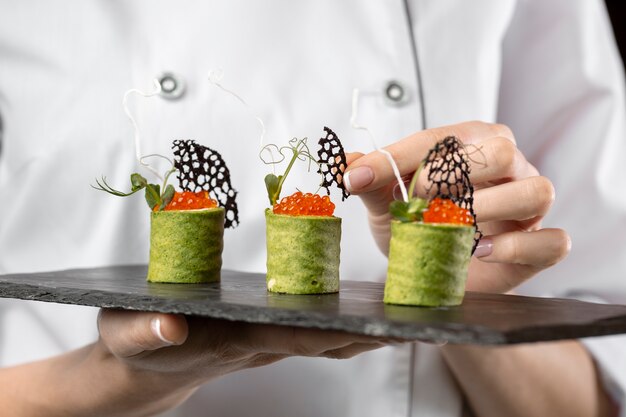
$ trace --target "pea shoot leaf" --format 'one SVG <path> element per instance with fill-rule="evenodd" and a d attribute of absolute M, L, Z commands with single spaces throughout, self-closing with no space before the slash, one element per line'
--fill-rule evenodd
<path fill-rule="evenodd" d="M 271 173 L 266 175 L 265 179 L 264 179 L 270 203 L 273 206 L 276 202 L 280 193 L 279 185 L 281 180 L 282 176 L 277 176 Z"/>
<path fill-rule="evenodd" d="M 136 192 L 146 187 L 148 184 L 147 180 L 144 177 L 137 173 L 133 173 L 130 178 L 131 180 L 131 190 L 132 192 Z"/>
<path fill-rule="evenodd" d="M 162 200 L 160 205 L 159 210 L 162 210 L 170 203 L 174 196 L 175 192 L 173 185 L 169 184 L 168 184 L 165 189 L 161 197 Z"/>
<path fill-rule="evenodd" d="M 160 186 L 157 184 L 149 184 L 146 186 L 145 197 L 146 201 L 151 209 L 154 209 L 155 205 L 160 207 L 161 203 Z"/>
<path fill-rule="evenodd" d="M 131 187 L 131 191 L 126 193 L 115 189 L 108 184 L 104 176 L 100 179 L 96 178 L 96 186 L 92 185 L 92 188 L 109 193 L 116 196 L 123 197 L 129 196 L 145 188 L 145 199 L 151 210 L 157 207 L 162 211 L 173 198 L 175 194 L 175 190 L 172 184 L 167 185 L 161 195 L 161 186 L 157 184 L 150 184 L 144 177 L 137 173 L 133 173 L 130 177 Z M 175 172 L 172 169 L 166 176 L 164 183 L 165 185 L 170 172 Z"/>

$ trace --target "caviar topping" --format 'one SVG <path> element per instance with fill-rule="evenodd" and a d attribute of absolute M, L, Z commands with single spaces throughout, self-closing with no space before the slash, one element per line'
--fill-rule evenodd
<path fill-rule="evenodd" d="M 334 212 L 335 206 L 330 200 L 329 196 L 321 196 L 317 194 L 308 193 L 304 194 L 299 191 L 289 196 L 282 198 L 281 201 L 273 206 L 273 210 L 274 214 L 281 214 L 293 216 L 332 216 Z"/>
<path fill-rule="evenodd" d="M 336 134 L 330 129 L 325 126 L 326 137 L 320 139 L 318 143 L 320 147 L 317 158 L 313 156 L 307 144 L 307 138 L 300 139 L 294 138 L 289 141 L 289 145 L 280 147 L 270 144 L 263 146 L 259 155 L 264 164 L 276 166 L 289 158 L 287 166 L 282 175 L 273 173 L 267 174 L 264 180 L 268 195 L 269 201 L 274 210 L 287 210 L 287 206 L 283 202 L 292 201 L 293 197 L 303 199 L 299 204 L 306 204 L 307 209 L 297 209 L 290 206 L 292 211 L 303 211 L 302 215 L 332 215 L 334 207 L 329 198 L 309 193 L 304 195 L 300 192 L 294 194 L 286 199 L 281 200 L 280 196 L 285 181 L 297 160 L 306 161 L 310 170 L 312 163 L 318 166 L 318 172 L 322 178 L 319 191 L 323 187 L 330 196 L 330 188 L 334 183 L 342 192 L 342 201 L 350 196 L 343 183 L 344 172 L 347 167 L 347 159 L 342 145 Z"/>
<path fill-rule="evenodd" d="M 427 210 L 423 212 L 423 223 L 436 223 L 455 224 L 473 226 L 474 224 L 474 218 L 469 210 L 462 208 L 457 205 L 450 199 L 434 198 L 429 204 Z"/>
<path fill-rule="evenodd" d="M 184 210 L 192 210 L 216 208 L 218 204 L 216 200 L 210 198 L 209 193 L 205 191 L 196 192 L 185 191 L 181 192 L 176 192 L 168 205 L 164 209 L 165 211 Z M 159 207 L 155 206 L 153 211 L 157 211 Z"/>

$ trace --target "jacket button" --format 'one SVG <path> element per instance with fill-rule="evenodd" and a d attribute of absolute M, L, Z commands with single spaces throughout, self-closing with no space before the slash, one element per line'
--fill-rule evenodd
<path fill-rule="evenodd" d="M 396 81 L 389 81 L 386 85 L 384 91 L 387 101 L 391 104 L 400 106 L 406 104 L 409 100 L 408 94 L 405 88 L 400 82 Z"/>
<path fill-rule="evenodd" d="M 160 96 L 164 98 L 173 100 L 182 97 L 185 91 L 185 84 L 183 80 L 178 76 L 173 73 L 169 72 L 162 72 L 157 78 L 158 81 L 161 87 Z"/>

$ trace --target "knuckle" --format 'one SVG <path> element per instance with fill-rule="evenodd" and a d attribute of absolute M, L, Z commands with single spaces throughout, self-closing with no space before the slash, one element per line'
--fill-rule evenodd
<path fill-rule="evenodd" d="M 492 123 L 479 120 L 471 120 L 463 124 L 467 129 L 485 132 L 492 137 L 501 137 L 506 139 L 510 142 L 516 143 L 515 138 L 512 129 L 508 126 L 504 124 L 496 123 Z"/>
<path fill-rule="evenodd" d="M 130 343 L 134 344 L 142 349 L 146 349 L 152 346 L 154 337 L 151 332 L 147 331 L 142 324 L 144 323 L 138 323 L 136 321 L 130 330 Z"/>
<path fill-rule="evenodd" d="M 252 367 L 250 368 L 265 366 L 275 362 L 281 359 L 283 359 L 284 355 L 270 354 L 257 354 L 248 359 L 247 367 Z"/>
<path fill-rule="evenodd" d="M 493 140 L 493 147 L 492 152 L 495 163 L 506 173 L 512 173 L 514 170 L 515 164 L 519 153 L 514 143 L 504 138 L 498 137 Z"/>
<path fill-rule="evenodd" d="M 353 354 L 348 351 L 344 349 L 337 349 L 329 351 L 323 353 L 322 356 L 329 359 L 335 359 L 339 360 L 344 359 L 348 359 L 354 356 L 354 354 Z"/>
<path fill-rule="evenodd" d="M 239 361 L 242 357 L 246 356 L 239 349 L 235 348 L 232 344 L 225 343 L 221 343 L 214 349 L 214 356 L 218 358 L 221 362 L 226 363 L 231 363 Z"/>
<path fill-rule="evenodd" d="M 310 356 L 314 355 L 310 347 L 305 343 L 303 341 L 300 331 L 296 327 L 292 328 L 290 343 L 289 351 L 294 355 L 299 356 Z"/>
<path fill-rule="evenodd" d="M 110 323 L 110 312 L 106 309 L 101 309 L 98 314 L 97 321 L 97 328 L 99 336 L 99 341 L 105 346 L 110 350 L 108 351 L 114 352 L 115 348 L 115 341 L 120 338 L 116 336 L 116 332 L 112 330 Z"/>
<path fill-rule="evenodd" d="M 523 244 L 522 240 L 522 236 L 520 233 L 516 233 L 511 236 L 511 241 L 509 247 L 509 251 L 508 256 L 512 263 L 524 263 L 521 255 L 521 249 Z"/>
<path fill-rule="evenodd" d="M 97 329 L 100 335 L 103 336 L 103 332 L 107 331 L 106 330 L 105 324 L 108 316 L 107 310 L 105 309 L 100 309 L 98 313 L 96 322 L 97 324 Z"/>
<path fill-rule="evenodd" d="M 114 333 L 115 324 L 118 320 L 120 316 L 120 311 L 116 309 L 108 308 L 101 308 L 98 313 L 97 320 L 97 326 L 98 330 L 102 336 L 113 336 L 115 332 Z"/>
<path fill-rule="evenodd" d="M 433 137 L 434 141 L 432 145 L 445 137 L 450 135 L 458 137 L 463 142 L 467 142 L 468 138 L 472 137 L 478 132 L 484 132 L 487 130 L 486 123 L 479 120 L 469 120 L 464 122 L 452 125 L 430 129 L 434 136 Z"/>
<path fill-rule="evenodd" d="M 476 120 L 470 120 L 463 124 L 471 129 L 479 129 L 483 130 L 487 127 L 488 129 L 489 125 L 490 124 L 483 121 L 479 120 L 474 119 Z"/>
<path fill-rule="evenodd" d="M 501 261 L 501 262 L 514 264 L 523 263 L 522 254 L 523 243 L 522 238 L 523 237 L 521 232 L 511 232 L 502 237 L 493 247 L 497 247 L 498 257 Z"/>
<path fill-rule="evenodd" d="M 313 356 L 316 354 L 310 348 L 303 344 L 298 342 L 297 342 L 292 345 L 292 351 L 294 355 L 299 356 Z"/>
<path fill-rule="evenodd" d="M 561 229 L 556 230 L 555 243 L 555 252 L 551 266 L 559 262 L 565 258 L 569 253 L 571 249 L 571 239 L 568 233 Z"/>
<path fill-rule="evenodd" d="M 515 143 L 515 138 L 512 130 L 507 125 L 501 124 L 496 123 L 491 125 L 491 128 L 495 136 L 503 137 Z"/>
<path fill-rule="evenodd" d="M 539 176 L 531 178 L 529 192 L 530 193 L 529 198 L 535 199 L 539 214 L 543 214 L 547 213 L 554 202 L 555 198 L 555 190 L 553 184 L 547 177 Z"/>

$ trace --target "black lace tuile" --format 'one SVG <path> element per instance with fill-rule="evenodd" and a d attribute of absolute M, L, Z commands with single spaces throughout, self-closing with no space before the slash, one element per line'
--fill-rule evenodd
<path fill-rule="evenodd" d="M 203 190 L 208 191 L 211 197 L 218 201 L 219 205 L 225 209 L 225 228 L 235 227 L 239 224 L 238 209 L 236 201 L 237 192 L 231 185 L 230 171 L 222 157 L 218 152 L 212 149 L 198 144 L 193 140 L 174 140 L 172 148 L 174 152 L 174 164 L 178 171 L 177 177 L 179 181 L 180 188 L 185 191 L 198 192 Z"/>
<path fill-rule="evenodd" d="M 470 180 L 469 175 L 471 171 L 466 149 L 457 137 L 448 136 L 433 146 L 429 151 L 424 161 L 424 165 L 429 183 L 426 189 L 427 193 L 433 198 L 450 199 L 460 207 L 468 210 L 473 218 L 473 224 L 476 230 L 473 252 L 483 234 L 478 228 L 476 216 L 473 206 L 474 198 L 474 188 Z"/>
<path fill-rule="evenodd" d="M 319 166 L 318 172 L 324 177 L 321 186 L 326 189 L 328 195 L 330 195 L 330 188 L 333 183 L 342 191 L 342 201 L 346 200 L 350 194 L 344 185 L 343 178 L 347 165 L 347 161 L 344 149 L 337 135 L 329 127 L 323 127 L 327 135 L 319 140 L 320 149 L 318 150 Z"/>

